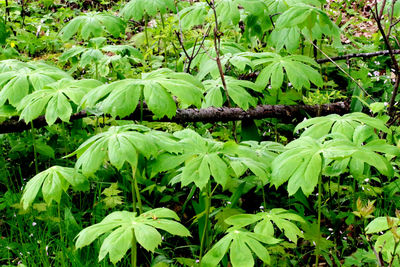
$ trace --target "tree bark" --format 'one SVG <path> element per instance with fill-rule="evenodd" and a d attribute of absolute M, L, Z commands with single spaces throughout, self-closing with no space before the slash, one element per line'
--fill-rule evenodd
<path fill-rule="evenodd" d="M 280 105 L 261 105 L 245 110 L 238 108 L 223 107 L 219 108 L 212 107 L 201 109 L 192 108 L 184 109 L 178 109 L 176 115 L 172 118 L 167 118 L 153 119 L 153 114 L 147 109 L 143 109 L 143 120 L 150 121 L 157 121 L 183 123 L 194 122 L 222 122 L 235 121 L 247 119 L 255 119 L 276 118 L 288 123 L 292 122 L 296 119 L 300 120 L 308 116 L 314 117 L 318 115 L 339 114 L 346 114 L 350 110 L 348 101 L 322 105 L 294 105 L 290 106 Z M 21 132 L 32 127 L 23 121 L 19 121 L 19 117 L 13 117 L 8 120 L 0 124 L 0 134 L 16 132 Z M 32 121 L 35 128 L 41 128 L 47 125 L 43 115 Z M 92 116 L 85 111 L 81 111 L 72 115 L 69 122 L 86 117 Z M 121 119 L 129 120 L 140 120 L 140 108 L 138 107 L 132 115 Z M 61 123 L 60 118 L 55 123 Z"/>

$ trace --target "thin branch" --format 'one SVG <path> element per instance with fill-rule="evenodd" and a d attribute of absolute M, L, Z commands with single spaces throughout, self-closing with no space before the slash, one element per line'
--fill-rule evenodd
<path fill-rule="evenodd" d="M 308 116 L 313 117 L 317 115 L 320 109 L 321 115 L 336 114 L 345 114 L 350 112 L 350 106 L 348 102 L 338 102 L 334 103 L 321 105 L 293 105 L 289 106 L 281 105 L 261 105 L 245 110 L 238 108 L 221 107 L 219 108 L 212 107 L 201 109 L 194 108 L 182 109 L 177 109 L 176 115 L 171 118 L 164 117 L 156 121 L 183 123 L 194 122 L 224 122 L 253 119 L 278 118 L 285 122 L 291 123 L 296 119 L 301 120 Z M 27 125 L 24 121 L 19 121 L 19 117 L 12 117 L 12 118 L 0 124 L 0 134 L 25 131 L 31 129 L 30 124 Z M 32 121 L 34 128 L 41 128 L 47 126 L 44 115 Z M 70 122 L 87 117 L 92 116 L 84 110 L 74 114 L 70 118 Z M 139 120 L 141 116 L 140 106 L 139 104 L 134 113 L 122 119 L 125 120 Z M 145 107 L 142 115 L 144 121 L 153 121 L 154 114 Z M 54 123 L 61 123 L 60 118 Z"/>
<path fill-rule="evenodd" d="M 368 58 L 383 55 L 388 55 L 390 54 L 389 50 L 384 50 L 382 51 L 373 52 L 367 53 L 353 53 L 340 56 L 333 57 L 329 58 L 317 59 L 316 62 L 320 64 L 335 61 L 342 60 L 346 60 L 352 58 L 362 57 L 363 58 Z M 395 54 L 400 54 L 400 49 L 395 49 L 397 50 L 392 50 L 392 53 Z"/>
<path fill-rule="evenodd" d="M 382 16 L 384 7 L 386 3 L 386 0 L 383 0 L 383 2 L 379 17 L 377 13 L 372 12 L 372 14 L 377 24 L 379 31 L 380 32 L 382 36 L 387 49 L 388 49 L 389 53 L 395 72 L 396 78 L 391 99 L 390 100 L 388 110 L 389 115 L 391 118 L 394 112 L 394 108 L 395 100 L 397 95 L 400 82 L 399 80 L 400 78 L 400 70 L 399 65 L 394 55 L 393 50 L 388 38 L 385 33 L 381 23 Z M 377 0 L 375 3 L 375 10 L 377 10 Z"/>
<path fill-rule="evenodd" d="M 341 67 L 334 61 L 331 59 L 330 59 L 328 55 L 324 52 L 315 44 L 312 41 L 308 40 L 312 45 L 316 48 L 326 57 L 337 67 L 346 75 L 368 96 L 370 96 L 372 101 L 376 102 L 364 88 L 349 74 Z"/>

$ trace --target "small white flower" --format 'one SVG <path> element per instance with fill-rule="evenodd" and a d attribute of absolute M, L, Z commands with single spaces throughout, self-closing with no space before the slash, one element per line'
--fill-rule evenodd
<path fill-rule="evenodd" d="M 33 221 L 32 226 L 36 226 L 37 224 L 38 223 L 34 222 Z"/>
<path fill-rule="evenodd" d="M 368 182 L 369 182 L 369 178 L 367 178 L 363 181 Z"/>
<path fill-rule="evenodd" d="M 374 61 L 375 65 L 380 65 L 380 62 L 376 61 Z"/>
<path fill-rule="evenodd" d="M 264 209 L 264 206 L 262 206 L 258 207 L 262 210 Z"/>
<path fill-rule="evenodd" d="M 374 76 L 380 76 L 380 72 L 379 71 L 375 71 L 373 72 Z"/>
<path fill-rule="evenodd" d="M 370 76 L 371 78 L 372 75 L 369 71 L 368 76 Z"/>

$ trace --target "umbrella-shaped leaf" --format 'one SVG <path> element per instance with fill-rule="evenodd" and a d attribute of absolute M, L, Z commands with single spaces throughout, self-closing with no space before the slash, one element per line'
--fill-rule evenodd
<path fill-rule="evenodd" d="M 174 0 L 132 0 L 127 3 L 121 11 L 121 15 L 127 20 L 132 19 L 138 21 L 142 19 L 145 14 L 152 16 L 154 16 L 159 12 L 164 15 L 168 10 L 175 12 L 176 10 Z"/>
<path fill-rule="evenodd" d="M 32 203 L 36 197 L 41 187 L 42 189 L 43 198 L 49 206 L 53 200 L 59 203 L 61 199 L 61 195 L 62 191 L 66 192 L 70 184 L 77 189 L 86 190 L 88 186 L 87 179 L 83 175 L 79 173 L 73 168 L 69 168 L 57 166 L 54 166 L 38 174 L 28 181 L 24 190 L 21 200 L 24 209 L 27 209 Z"/>
<path fill-rule="evenodd" d="M 135 102 L 137 104 L 143 92 L 144 98 L 150 110 L 154 113 L 156 117 L 161 117 L 165 116 L 172 117 L 176 112 L 176 105 L 172 96 L 176 96 L 179 102 L 185 105 L 195 105 L 199 108 L 203 94 L 203 88 L 201 83 L 188 74 L 182 73 L 176 73 L 167 69 L 160 69 L 150 73 L 142 74 L 142 79 L 127 79 L 102 86 L 88 93 L 81 102 L 84 107 L 94 107 L 97 103 L 105 113 L 109 113 L 114 116 L 124 117 L 132 113 L 136 108 Z M 181 89 L 176 88 L 181 86 Z"/>
<path fill-rule="evenodd" d="M 189 236 L 189 232 L 181 229 L 185 228 L 177 222 L 175 222 L 175 227 L 166 226 L 165 219 L 161 220 L 161 227 L 156 223 L 159 219 L 155 217 L 155 213 L 166 218 L 177 218 L 176 213 L 165 208 L 158 208 L 160 209 L 151 210 L 138 216 L 134 213 L 125 211 L 119 212 L 120 211 L 114 212 L 105 217 L 101 222 L 83 229 L 77 236 L 76 247 L 79 248 L 89 245 L 96 239 L 102 235 L 112 231 L 104 240 L 99 253 L 99 261 L 103 259 L 108 253 L 112 263 L 115 263 L 121 260 L 131 246 L 132 238 L 134 234 L 137 241 L 142 247 L 153 252 L 162 241 L 161 234 L 155 229 L 158 228 L 164 230 L 174 235 Z M 179 225 L 179 231 L 175 230 L 177 229 L 176 225 Z"/>
<path fill-rule="evenodd" d="M 151 138 L 150 129 L 146 127 L 138 125 L 127 125 L 123 126 L 114 126 L 109 128 L 108 131 L 98 134 L 90 138 L 86 141 L 73 153 L 69 156 L 77 155 L 78 159 L 76 163 L 76 168 L 81 169 L 84 174 L 92 174 L 99 169 L 104 161 L 109 160 L 112 165 L 119 169 L 121 168 L 125 162 L 129 163 L 132 167 L 136 167 L 138 158 L 137 154 L 140 153 L 147 157 L 156 156 L 161 150 L 169 151 L 170 146 L 173 141 L 173 138 L 167 146 L 162 145 L 166 143 L 165 139 L 171 138 L 169 134 L 163 133 L 166 137 L 164 138 L 155 139 Z M 171 150 L 175 151 L 176 147 Z"/>
<path fill-rule="evenodd" d="M 115 37 L 117 37 L 125 31 L 126 24 L 119 18 L 112 15 L 107 14 L 103 13 L 87 13 L 73 19 L 62 29 L 60 33 L 63 41 L 71 39 L 73 35 L 79 32 L 81 36 L 84 40 L 88 40 L 91 37 L 98 37 L 104 34 L 104 32 L 108 32 Z"/>
<path fill-rule="evenodd" d="M 41 90 L 37 90 L 23 98 L 18 105 L 17 110 L 21 111 L 20 119 L 22 119 L 27 123 L 31 121 L 44 113 L 47 124 L 52 126 L 58 117 L 63 121 L 68 122 L 73 111 L 70 101 L 78 105 L 83 96 L 90 90 L 95 87 L 101 85 L 101 83 L 95 80 L 80 80 L 78 81 L 66 79 L 61 80 L 47 85 Z"/>
<path fill-rule="evenodd" d="M 16 108 L 22 99 L 32 91 L 43 89 L 45 85 L 49 84 L 61 79 L 72 79 L 69 75 L 55 67 L 42 63 L 27 63 L 27 67 L 2 73 L 0 75 L 0 105 L 3 105 L 7 101 Z"/>

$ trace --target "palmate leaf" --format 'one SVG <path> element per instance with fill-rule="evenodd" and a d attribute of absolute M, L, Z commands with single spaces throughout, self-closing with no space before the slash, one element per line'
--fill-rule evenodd
<path fill-rule="evenodd" d="M 337 159 L 349 157 L 356 152 L 356 150 L 350 141 L 345 139 L 337 138 L 324 143 L 320 140 L 316 140 L 307 136 L 298 139 L 289 143 L 286 147 L 287 150 L 278 156 L 272 163 L 272 183 L 277 187 L 289 180 L 287 188 L 289 195 L 294 195 L 300 187 L 306 196 L 311 194 L 318 183 L 319 177 L 323 168 L 323 160 L 330 159 Z"/>
<path fill-rule="evenodd" d="M 272 88 L 276 89 L 282 86 L 285 73 L 289 81 L 295 89 L 300 90 L 304 87 L 305 88 L 310 89 L 310 82 L 311 82 L 320 88 L 323 84 L 321 74 L 315 69 L 312 67 L 319 68 L 318 64 L 310 57 L 299 55 L 294 55 L 282 57 L 278 54 L 270 52 L 266 52 L 262 53 L 248 53 L 249 57 L 255 58 L 252 63 L 256 65 L 263 65 L 265 66 L 257 77 L 256 84 L 264 89 L 269 82 L 270 82 Z"/>
<path fill-rule="evenodd" d="M 160 233 L 155 229 L 160 229 L 174 235 L 183 236 L 190 236 L 190 232 L 181 224 L 175 220 L 180 220 L 174 211 L 164 208 L 157 208 L 144 213 L 138 216 L 134 213 L 126 211 L 120 211 L 114 212 L 105 217 L 100 223 L 90 226 L 84 229 L 77 235 L 76 248 L 78 249 L 91 244 L 96 239 L 102 235 L 112 231 L 104 240 L 100 249 L 99 262 L 108 254 L 112 263 L 115 264 L 123 257 L 131 246 L 132 238 L 134 233 L 137 242 L 144 248 L 152 252 L 161 244 L 162 240 Z"/>
<path fill-rule="evenodd" d="M 318 6 L 322 5 L 320 0 L 268 0 L 264 1 L 266 2 L 268 9 L 271 14 L 282 13 L 289 9 L 290 7 L 300 3 L 317 6 Z"/>
<path fill-rule="evenodd" d="M 359 125 L 364 124 L 383 132 L 388 133 L 389 129 L 385 126 L 384 122 L 376 118 L 370 117 L 363 113 L 359 113 L 357 112 L 355 113 L 346 114 L 342 116 L 335 114 L 327 115 L 329 116 L 318 117 L 306 120 L 297 125 L 294 132 L 304 129 L 306 130 L 300 136 L 309 136 L 315 138 L 320 138 L 325 135 L 329 133 L 340 133 L 346 136 L 351 140 L 353 136 L 355 130 Z"/>
<path fill-rule="evenodd" d="M 29 68 L 29 67 L 28 63 L 23 62 L 15 59 L 8 59 L 6 60 L 1 60 L 0 63 L 0 73 L 2 73 L 10 71 L 15 71 L 24 68 Z"/>
<path fill-rule="evenodd" d="M 103 32 L 107 32 L 116 38 L 122 33 L 124 33 L 126 25 L 121 19 L 115 16 L 109 14 L 103 13 L 87 13 L 71 20 L 60 32 L 62 40 L 66 41 L 70 39 L 78 32 L 83 39 L 87 40 L 91 37 L 99 37 L 105 34 Z"/>
<path fill-rule="evenodd" d="M 77 155 L 78 159 L 76 163 L 76 168 L 81 170 L 86 175 L 91 175 L 97 171 L 105 160 L 109 160 L 112 165 L 120 170 L 125 162 L 129 163 L 132 167 L 136 168 L 138 159 L 138 153 L 142 154 L 147 158 L 157 155 L 161 151 L 165 150 L 171 152 L 176 152 L 180 151 L 180 147 L 171 137 L 168 133 L 152 131 L 148 128 L 144 126 L 131 124 L 133 125 L 117 126 L 111 127 L 105 132 L 96 135 L 90 138 L 80 145 L 76 151 L 68 156 Z"/>
<path fill-rule="evenodd" d="M 24 97 L 19 103 L 17 110 L 22 113 L 20 115 L 20 120 L 23 120 L 27 123 L 31 121 L 44 113 L 47 124 L 52 126 L 58 117 L 64 122 L 68 122 L 73 111 L 71 104 L 71 102 L 78 105 L 85 94 L 92 89 L 102 84 L 102 83 L 96 80 L 77 80 L 63 79 L 47 85 L 42 89 L 34 92 Z"/>
<path fill-rule="evenodd" d="M 204 256 L 200 264 L 201 267 L 211 267 L 218 266 L 218 264 L 229 250 L 230 257 L 230 261 L 233 267 L 249 266 L 250 267 L 254 266 L 254 260 L 252 252 L 266 264 L 270 264 L 270 256 L 268 250 L 264 247 L 263 243 L 268 244 L 273 244 L 277 243 L 277 240 L 271 236 L 266 237 L 255 233 L 250 232 L 244 229 L 239 229 L 236 227 L 232 227 L 227 230 L 227 234 L 216 243 Z"/>
<path fill-rule="evenodd" d="M 97 88 L 88 93 L 84 98 L 82 102 L 82 106 L 87 107 L 93 107 L 97 104 L 103 112 L 116 116 L 124 117 L 130 114 L 136 109 L 136 105 L 143 94 L 146 103 L 149 109 L 153 112 L 156 117 L 160 118 L 164 116 L 173 117 L 176 113 L 176 104 L 172 96 L 177 96 L 179 102 L 185 105 L 193 105 L 200 107 L 203 91 L 203 85 L 189 74 L 183 73 L 177 73 L 167 69 L 161 69 L 146 74 L 142 74 L 142 79 L 127 79 L 111 83 Z"/>
<path fill-rule="evenodd" d="M 225 80 L 227 88 L 229 95 L 233 102 L 243 109 L 247 110 L 251 106 L 257 105 L 257 99 L 249 94 L 246 89 L 251 89 L 259 93 L 263 88 L 261 88 L 255 84 L 249 81 L 243 80 L 238 80 L 234 78 L 229 76 L 225 76 Z M 220 78 L 215 80 L 207 80 L 203 82 L 205 86 L 207 94 L 206 95 L 202 107 L 208 107 L 212 106 L 217 107 L 222 107 L 225 101 L 224 100 L 223 94 L 225 94 L 222 83 Z"/>
<path fill-rule="evenodd" d="M 351 143 L 356 151 L 353 154 L 350 158 L 343 159 L 334 161 L 328 170 L 330 175 L 339 175 L 349 169 L 350 174 L 356 178 L 362 178 L 364 173 L 368 171 L 371 166 L 375 167 L 380 173 L 388 177 L 393 177 L 394 171 L 392 166 L 387 158 L 379 153 L 382 153 L 393 156 L 400 156 L 400 149 L 395 146 L 387 144 L 385 140 L 379 139 L 373 128 L 366 125 L 360 125 L 355 128 Z M 347 139 L 347 137 L 341 134 L 337 134 L 336 137 Z M 365 164 L 367 165 L 367 169 L 365 168 Z"/>
<path fill-rule="evenodd" d="M 269 237 L 273 237 L 275 233 L 274 224 L 278 227 L 281 232 L 292 242 L 297 243 L 298 237 L 303 237 L 303 233 L 301 231 L 293 222 L 293 221 L 302 223 L 306 223 L 304 219 L 298 215 L 281 208 L 276 208 L 265 212 L 261 212 L 256 214 L 242 214 L 234 215 L 226 219 L 225 222 L 230 225 L 241 228 L 255 223 L 254 232 L 262 236 Z"/>
<path fill-rule="evenodd" d="M 151 165 L 152 171 L 152 176 L 160 172 L 172 170 L 176 170 L 181 164 L 185 165 L 178 172 L 174 182 L 181 182 L 182 187 L 193 183 L 202 190 L 205 187 L 212 177 L 216 183 L 220 184 L 224 189 L 232 175 L 242 176 L 245 171 L 249 170 L 262 179 L 268 178 L 267 171 L 267 166 L 264 165 L 261 158 L 245 156 L 247 146 L 241 146 L 232 142 L 227 145 L 221 142 L 216 141 L 212 139 L 204 138 L 192 130 L 186 130 L 175 132 L 174 136 L 180 139 L 179 144 L 183 149 L 183 153 L 176 155 L 166 153 L 162 154 L 153 161 Z M 230 168 L 234 169 L 234 173 L 230 172 Z"/>
<path fill-rule="evenodd" d="M 340 34 L 339 29 L 336 24 L 332 22 L 327 14 L 319 8 L 307 4 L 301 3 L 297 3 L 281 14 L 276 22 L 276 28 L 278 31 L 285 28 L 291 28 L 295 26 L 302 30 L 305 35 L 313 40 L 322 38 L 322 34 L 331 36 L 336 39 L 340 38 Z"/>
<path fill-rule="evenodd" d="M 45 201 L 49 206 L 53 200 L 58 203 L 60 203 L 62 191 L 66 192 L 70 185 L 77 190 L 86 190 L 89 188 L 89 184 L 85 176 L 76 171 L 74 168 L 70 168 L 58 166 L 54 166 L 38 174 L 28 181 L 24 190 L 23 195 L 21 199 L 21 203 L 24 209 L 27 209 L 32 203 L 36 197 L 41 187 L 42 189 L 42 194 Z"/>
<path fill-rule="evenodd" d="M 174 0 L 131 0 L 125 5 L 121 11 L 121 14 L 126 20 L 133 19 L 137 21 L 141 20 L 146 13 L 151 16 L 155 16 L 159 11 L 162 15 L 170 11 L 175 12 L 176 10 Z"/>
<path fill-rule="evenodd" d="M 219 0 L 215 2 L 216 11 L 219 23 L 223 26 L 237 25 L 239 22 L 241 14 L 239 8 L 240 7 L 250 14 L 259 15 L 264 12 L 268 8 L 263 0 Z M 213 19 L 213 13 L 210 9 L 207 3 L 203 2 L 197 2 L 192 5 L 181 10 L 180 15 L 181 24 L 183 29 L 189 29 L 194 26 L 203 24 L 207 19 Z"/>
<path fill-rule="evenodd" d="M 42 63 L 27 63 L 24 67 L 18 62 L 12 62 L 16 64 L 14 70 L 7 71 L 0 73 L 0 105 L 4 105 L 8 101 L 12 106 L 16 107 L 22 99 L 32 91 L 43 89 L 45 85 L 49 84 L 61 79 L 73 79 L 68 74 L 55 67 Z"/>

